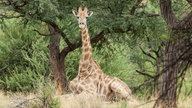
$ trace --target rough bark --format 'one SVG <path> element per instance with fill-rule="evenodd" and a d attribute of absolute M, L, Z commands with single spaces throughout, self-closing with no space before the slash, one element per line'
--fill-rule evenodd
<path fill-rule="evenodd" d="M 174 41 L 171 41 L 167 43 L 164 57 L 164 64 L 162 72 L 162 78 L 161 87 L 159 93 L 160 93 L 159 96 L 160 96 L 156 103 L 155 108 L 176 108 L 177 106 L 176 101 L 177 103 L 177 93 L 176 95 L 177 88 L 178 70 L 179 72 L 178 65 L 179 63 L 175 61 L 177 57 L 176 51 L 177 51 L 176 45 Z"/>
<path fill-rule="evenodd" d="M 60 53 L 59 49 L 60 39 L 60 35 L 56 29 L 55 31 L 55 29 L 52 25 L 48 25 L 49 30 L 51 34 L 54 34 L 50 36 L 50 43 L 49 47 L 50 51 L 50 59 L 51 67 L 55 81 L 56 81 L 57 87 L 56 85 L 56 90 L 57 94 L 61 95 L 63 91 L 67 89 L 67 84 L 66 73 L 64 69 L 65 69 L 64 61 L 60 59 Z"/>
<path fill-rule="evenodd" d="M 172 10 L 172 1 L 170 0 L 160 0 L 160 6 L 161 14 L 167 24 L 168 28 L 170 32 L 170 38 L 169 42 L 166 43 L 165 47 L 164 56 L 163 67 L 160 74 L 162 75 L 161 78 L 161 82 L 159 92 L 159 97 L 156 102 L 154 106 L 154 108 L 177 108 L 177 100 L 178 98 L 177 91 L 179 72 L 180 74 L 181 70 L 185 64 L 186 63 L 191 59 L 191 48 L 188 46 L 191 46 L 191 32 L 188 30 L 192 28 L 192 12 L 185 16 L 182 20 L 178 20 L 175 16 Z M 184 59 L 187 58 L 189 59 Z M 182 64 L 183 66 L 180 65 Z"/>

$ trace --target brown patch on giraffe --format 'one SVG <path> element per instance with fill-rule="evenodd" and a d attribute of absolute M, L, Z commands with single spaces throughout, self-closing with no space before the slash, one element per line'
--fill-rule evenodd
<path fill-rule="evenodd" d="M 97 75 L 95 74 L 94 73 L 91 77 L 94 79 L 96 79 Z"/>
<path fill-rule="evenodd" d="M 86 42 L 87 38 L 86 36 L 85 36 L 81 37 L 84 39 L 82 40 Z"/>
<path fill-rule="evenodd" d="M 89 47 L 85 47 L 87 48 L 83 48 L 85 49 L 82 51 L 87 52 L 89 51 Z"/>
<path fill-rule="evenodd" d="M 86 83 L 85 88 L 89 88 L 89 85 L 87 84 Z"/>
<path fill-rule="evenodd" d="M 86 37 L 85 33 L 86 35 L 86 30 L 83 30 L 82 34 L 84 34 L 82 35 Z"/>
<path fill-rule="evenodd" d="M 85 81 L 86 84 L 89 84 L 90 82 L 90 78 L 87 78 Z"/>
<path fill-rule="evenodd" d="M 85 48 L 88 44 L 89 43 L 84 43 L 83 45 Z"/>
<path fill-rule="evenodd" d="M 107 78 L 105 80 L 106 85 L 107 84 L 111 81 Z"/>
<path fill-rule="evenodd" d="M 90 56 L 90 54 L 88 53 L 84 55 L 84 60 L 87 60 Z"/>
<path fill-rule="evenodd" d="M 99 91 L 102 92 L 103 84 L 101 82 L 100 86 Z"/>
<path fill-rule="evenodd" d="M 88 90 L 90 91 L 85 91 L 88 93 L 94 95 L 94 90 L 92 89 Z"/>
<path fill-rule="evenodd" d="M 97 76 L 97 73 L 94 73 L 91 75 L 96 76 Z"/>
<path fill-rule="evenodd" d="M 102 77 L 103 76 L 99 75 L 99 80 L 102 81 Z"/>
<path fill-rule="evenodd" d="M 104 87 L 103 94 L 106 95 L 107 93 L 106 87 Z"/>
<path fill-rule="evenodd" d="M 83 91 L 83 87 L 81 86 L 80 85 L 78 89 L 80 93 L 81 92 Z"/>
<path fill-rule="evenodd" d="M 82 66 L 81 69 L 83 68 L 87 68 L 89 64 L 88 62 L 84 62 L 80 65 Z"/>
<path fill-rule="evenodd" d="M 83 85 L 86 85 L 85 82 L 80 83 Z"/>
<path fill-rule="evenodd" d="M 84 72 L 81 73 L 81 76 L 85 76 L 83 77 L 88 76 L 88 73 L 84 71 Z"/>
<path fill-rule="evenodd" d="M 98 81 L 96 80 L 93 81 L 94 85 L 98 85 Z"/>
<path fill-rule="evenodd" d="M 89 65 L 88 67 L 88 71 L 91 72 L 92 68 L 92 65 Z"/>
<path fill-rule="evenodd" d="M 92 88 L 94 88 L 94 85 L 92 84 L 89 86 Z"/>
<path fill-rule="evenodd" d="M 97 72 L 101 74 L 102 73 L 103 73 L 101 69 L 99 69 L 101 68 L 97 69 Z"/>
<path fill-rule="evenodd" d="M 70 90 L 73 91 L 75 90 L 74 85 L 70 85 Z"/>

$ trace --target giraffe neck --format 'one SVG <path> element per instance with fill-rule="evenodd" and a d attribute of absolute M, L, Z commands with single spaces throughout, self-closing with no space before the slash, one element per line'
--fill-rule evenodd
<path fill-rule="evenodd" d="M 88 31 L 87 26 L 86 27 L 81 29 L 82 41 L 82 57 L 80 61 L 78 73 L 78 77 L 80 78 L 87 77 L 85 76 L 89 75 L 90 71 L 89 66 L 91 63 L 92 51 L 91 42 L 90 44 L 90 39 Z"/>
<path fill-rule="evenodd" d="M 81 29 L 82 41 L 82 61 L 86 61 L 90 60 L 90 59 L 92 56 L 92 49 L 89 35 L 87 26 L 85 26 L 85 27 Z"/>

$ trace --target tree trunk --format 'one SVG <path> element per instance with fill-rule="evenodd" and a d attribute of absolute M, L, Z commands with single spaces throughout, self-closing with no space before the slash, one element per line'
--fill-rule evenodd
<path fill-rule="evenodd" d="M 56 82 L 57 86 L 56 84 L 56 92 L 58 95 L 62 94 L 64 90 L 67 90 L 67 82 L 65 68 L 64 59 L 59 59 L 61 58 L 60 55 L 59 45 L 60 43 L 60 34 L 58 32 L 53 26 L 49 25 L 48 26 L 51 35 L 50 38 L 50 43 L 49 47 L 50 51 L 50 60 L 52 71 L 52 73 Z"/>
<path fill-rule="evenodd" d="M 178 57 L 176 52 L 177 50 L 177 46 L 175 41 L 171 41 L 167 43 L 165 50 L 164 60 L 164 64 L 162 72 L 162 77 L 161 88 L 159 92 L 160 93 L 159 98 L 156 103 L 155 108 L 177 108 L 177 80 L 179 68 L 178 67 L 179 62 L 176 61 Z"/>
<path fill-rule="evenodd" d="M 177 108 L 177 98 L 178 100 L 177 93 L 177 89 L 179 73 L 180 73 L 182 68 L 186 65 L 187 62 L 192 62 L 190 61 L 191 55 L 191 35 L 190 31 L 192 27 L 192 11 L 181 19 L 177 19 L 173 11 L 172 10 L 172 0 L 159 0 L 160 6 L 161 14 L 164 19 L 171 34 L 169 42 L 167 42 L 165 46 L 164 59 L 163 64 L 164 64 L 163 68 L 161 72 L 162 76 L 161 87 L 160 92 L 159 90 L 160 95 L 156 102 L 154 106 L 156 108 Z M 191 5 L 191 0 L 187 0 L 188 1 Z"/>

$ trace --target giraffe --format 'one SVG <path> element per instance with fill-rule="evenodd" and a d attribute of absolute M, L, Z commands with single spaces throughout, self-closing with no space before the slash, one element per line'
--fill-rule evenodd
<path fill-rule="evenodd" d="M 86 21 L 86 18 L 91 16 L 93 13 L 92 11 L 88 11 L 87 7 L 83 7 L 85 8 L 83 10 L 81 6 L 80 8 L 79 6 L 78 11 L 72 11 L 73 13 L 78 19 L 79 28 L 81 29 L 82 43 L 82 56 L 80 60 L 78 72 L 77 78 L 76 76 L 69 84 L 69 88 L 73 94 L 85 94 L 89 96 L 93 96 L 102 97 L 105 99 L 110 100 L 123 99 L 130 100 L 131 98 L 131 91 L 127 85 L 122 81 L 119 79 L 115 77 L 111 77 L 106 75 L 102 70 L 100 66 L 93 57 L 92 54 L 92 49 L 89 34 Z"/>

